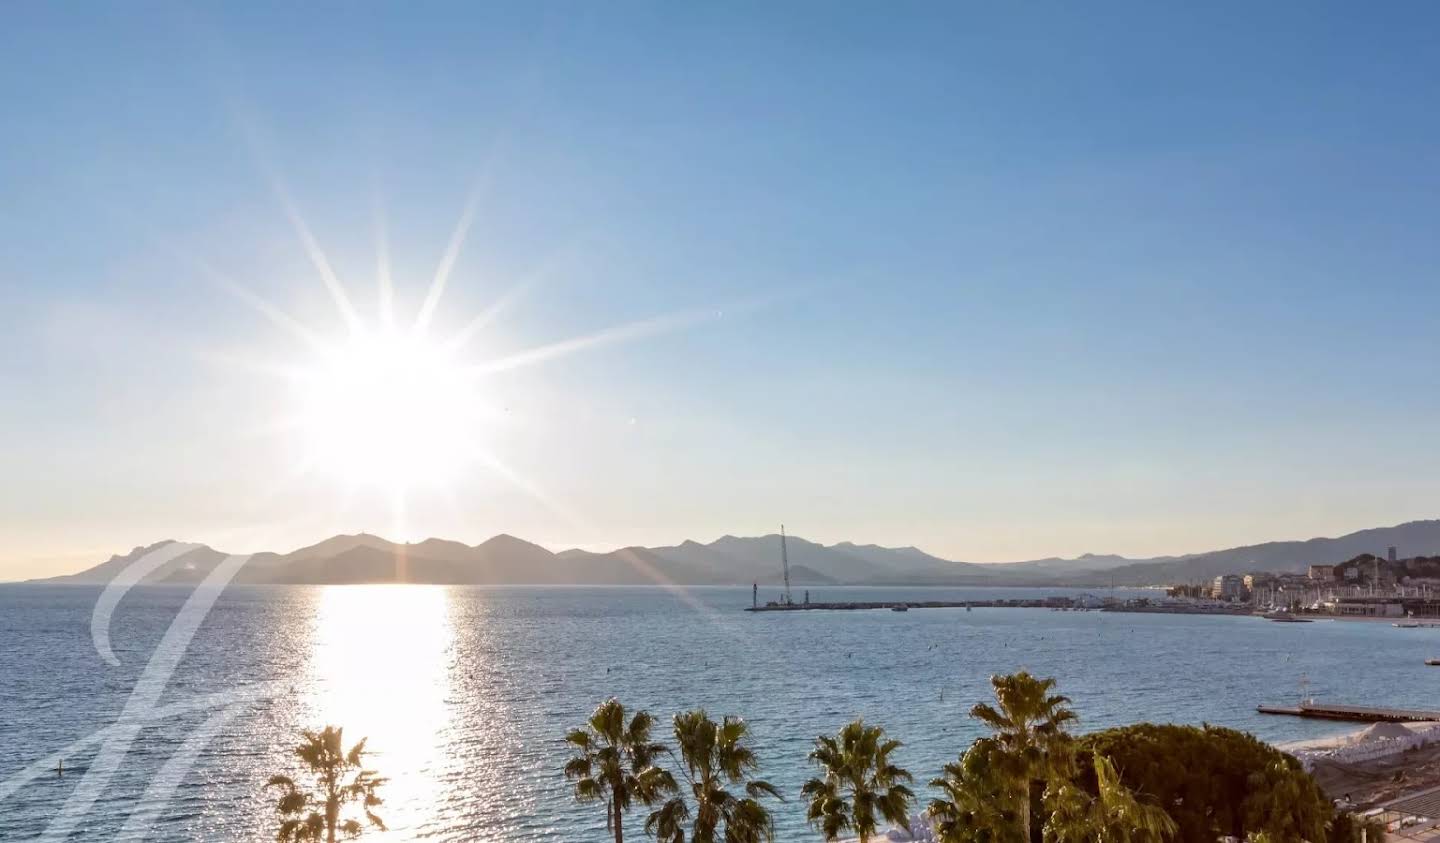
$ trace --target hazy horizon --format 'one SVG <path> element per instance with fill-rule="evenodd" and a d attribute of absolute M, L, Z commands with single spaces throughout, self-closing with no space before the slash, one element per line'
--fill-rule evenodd
<path fill-rule="evenodd" d="M 1432 91 L 1440 56 L 1426 46 L 1440 10 L 1417 4 L 1368 13 L 1336 4 L 1097 9 L 923 6 L 878 16 L 859 8 L 805 3 L 704 8 L 531 6 L 420 15 L 399 7 L 19 5 L 0 34 L 7 130 L 0 138 L 0 473 L 0 581 L 68 573 L 169 536 L 227 549 L 296 547 L 339 532 L 476 541 L 505 532 L 553 549 L 652 546 L 787 528 L 813 541 L 913 545 L 942 558 L 985 563 L 1093 553 L 1148 557 L 1342 533 L 1433 517 L 1440 457 L 1433 449 L 1436 262 Z"/>
<path fill-rule="evenodd" d="M 192 542 L 223 552 L 238 554 L 269 552 L 288 554 L 333 538 L 367 534 L 394 544 L 420 544 L 428 540 L 457 541 L 472 547 L 494 538 L 505 535 L 535 544 L 553 553 L 575 550 L 604 554 L 630 547 L 675 547 L 692 540 L 705 546 L 726 537 L 763 538 L 778 535 L 778 531 L 744 534 L 731 532 L 707 537 L 688 537 L 667 541 L 645 543 L 580 545 L 555 545 L 507 532 L 496 533 L 477 538 L 449 536 L 428 536 L 416 539 L 398 540 L 374 530 L 357 530 L 312 537 L 299 543 L 276 546 L 231 547 L 184 537 L 167 537 L 124 548 L 118 548 L 77 560 L 75 565 L 30 576 L 0 577 L 0 583 L 78 573 L 115 556 L 123 556 L 133 550 L 165 541 Z M 999 565 L 1053 558 L 1074 559 L 1087 555 L 1116 556 L 1139 560 L 1183 556 L 1271 542 L 1302 541 L 1318 538 L 1334 538 L 1367 529 L 1395 527 L 1407 522 L 1397 522 L 1393 524 L 1378 524 L 1347 530 L 1301 536 L 1276 537 L 1142 555 L 1118 553 L 1106 550 L 1084 551 L 1078 553 L 1041 555 L 1003 559 L 956 559 L 912 544 L 886 543 L 852 539 L 823 539 L 791 532 L 791 540 L 810 541 L 828 547 L 849 543 L 860 546 L 878 546 L 891 549 L 914 548 L 945 561 L 984 565 Z"/>

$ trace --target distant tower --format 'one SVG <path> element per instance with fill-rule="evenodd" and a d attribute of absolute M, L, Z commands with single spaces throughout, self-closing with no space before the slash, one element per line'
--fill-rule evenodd
<path fill-rule="evenodd" d="M 1387 558 L 1389 562 L 1393 563 L 1397 561 L 1397 548 L 1394 546 L 1389 546 L 1387 553 Z"/>
<path fill-rule="evenodd" d="M 752 608 L 758 608 L 758 581 L 752 583 Z"/>
<path fill-rule="evenodd" d="M 781 543 L 782 565 L 784 588 L 784 603 L 791 606 L 792 602 L 790 580 L 790 574 L 788 566 L 788 558 L 786 544 L 786 537 L 783 524 L 781 526 Z"/>

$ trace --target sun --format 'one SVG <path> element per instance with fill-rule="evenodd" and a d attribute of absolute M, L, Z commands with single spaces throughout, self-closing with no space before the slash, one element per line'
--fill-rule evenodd
<path fill-rule="evenodd" d="M 291 388 L 290 401 L 263 430 L 285 435 L 298 459 L 281 484 L 323 474 L 341 486 L 340 508 L 348 508 L 358 493 L 388 500 L 398 534 L 407 533 L 407 498 L 418 492 L 434 492 L 449 503 L 476 471 L 495 477 L 573 523 L 581 523 L 573 508 L 556 499 L 527 472 L 513 467 L 496 446 L 504 428 L 516 424 L 509 407 L 494 407 L 494 377 L 608 346 L 684 329 L 722 317 L 724 309 L 712 307 L 663 314 L 515 350 L 501 356 L 476 359 L 467 352 L 476 338 L 494 329 L 505 313 L 565 262 L 552 255 L 518 277 L 489 305 L 468 319 L 435 319 L 478 206 L 479 188 L 473 191 L 450 237 L 416 314 L 397 314 L 383 212 L 376 216 L 377 313 L 363 316 L 279 177 L 271 185 L 313 269 L 335 305 L 344 332 L 336 339 L 307 324 L 202 259 L 176 250 L 216 285 L 273 323 L 303 348 L 282 361 L 234 358 L 248 369 L 282 377 Z M 443 336 L 435 336 L 437 322 L 464 326 Z M 770 300 L 736 304 L 747 310 Z"/>
<path fill-rule="evenodd" d="M 478 381 L 450 350 L 419 332 L 390 329 L 354 331 L 343 343 L 322 349 L 313 363 L 303 368 L 294 380 L 300 432 L 307 464 L 313 470 L 341 479 L 347 486 L 395 493 L 450 484 L 467 461 L 477 438 L 491 416 L 480 393 Z"/>

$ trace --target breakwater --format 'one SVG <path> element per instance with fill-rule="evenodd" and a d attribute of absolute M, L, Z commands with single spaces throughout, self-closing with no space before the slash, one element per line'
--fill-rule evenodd
<path fill-rule="evenodd" d="M 952 601 L 857 601 L 835 602 L 770 603 L 745 608 L 747 612 L 841 611 L 872 610 L 888 609 L 899 610 L 934 608 L 1042 608 L 1080 610 L 1072 598 L 1064 597 L 1053 598 Z"/>

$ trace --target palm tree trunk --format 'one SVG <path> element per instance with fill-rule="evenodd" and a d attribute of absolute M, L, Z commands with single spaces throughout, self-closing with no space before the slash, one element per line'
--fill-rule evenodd
<path fill-rule="evenodd" d="M 613 809 L 614 831 L 615 843 L 623 843 L 622 821 L 620 807 L 617 800 Z"/>
<path fill-rule="evenodd" d="M 1031 800 L 1030 785 L 1028 781 L 1025 786 L 1024 797 L 1021 807 L 1020 816 L 1022 839 L 1026 843 L 1030 843 L 1031 839 Z"/>

